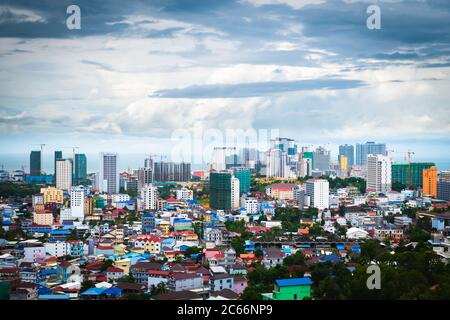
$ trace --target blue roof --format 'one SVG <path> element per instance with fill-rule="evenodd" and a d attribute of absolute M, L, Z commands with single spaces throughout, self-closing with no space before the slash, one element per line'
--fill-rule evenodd
<path fill-rule="evenodd" d="M 53 230 L 51 233 L 51 235 L 69 235 L 72 233 L 68 230 Z"/>
<path fill-rule="evenodd" d="M 46 270 L 42 270 L 38 273 L 42 276 L 57 274 L 57 270 L 55 269 L 44 269 Z"/>
<path fill-rule="evenodd" d="M 102 288 L 98 288 L 94 287 L 95 288 L 90 288 L 85 291 L 80 294 L 82 295 L 99 295 L 103 293 L 106 289 Z"/>
<path fill-rule="evenodd" d="M 156 216 L 152 213 L 145 213 L 144 212 L 143 217 L 149 217 L 150 218 Z"/>
<path fill-rule="evenodd" d="M 332 254 L 330 255 L 321 256 L 320 259 L 319 257 L 320 261 L 330 261 L 332 262 L 340 260 L 340 258 L 336 255 Z"/>
<path fill-rule="evenodd" d="M 122 289 L 117 287 L 112 287 L 110 288 L 109 288 L 105 290 L 104 290 L 102 294 L 110 295 L 115 296 L 120 296 L 122 292 Z"/>
<path fill-rule="evenodd" d="M 49 300 L 68 300 L 70 299 L 69 295 L 65 294 L 40 294 L 38 297 L 38 299 Z"/>
<path fill-rule="evenodd" d="M 283 279 L 277 280 L 275 281 L 277 286 L 282 287 L 289 286 L 308 285 L 312 285 L 312 282 L 310 278 L 303 277 L 305 278 L 301 278 Z"/>

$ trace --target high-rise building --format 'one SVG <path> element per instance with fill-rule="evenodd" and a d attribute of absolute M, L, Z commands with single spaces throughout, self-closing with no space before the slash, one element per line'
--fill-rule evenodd
<path fill-rule="evenodd" d="M 450 171 L 441 171 L 439 175 L 437 185 L 437 198 L 441 200 L 450 201 Z"/>
<path fill-rule="evenodd" d="M 248 169 L 238 168 L 240 169 L 236 169 L 234 173 L 235 177 L 239 179 L 240 186 L 240 194 L 250 193 L 251 177 L 251 171 Z"/>
<path fill-rule="evenodd" d="M 212 154 L 212 160 L 210 164 L 210 169 L 212 170 L 221 171 L 226 169 L 226 162 L 227 158 L 236 154 L 236 147 L 214 147 Z"/>
<path fill-rule="evenodd" d="M 266 155 L 267 159 L 266 164 L 267 162 L 266 176 L 270 177 L 289 178 L 289 169 L 287 165 L 287 153 L 280 149 L 276 148 L 272 148 L 267 151 Z"/>
<path fill-rule="evenodd" d="M 143 210 L 156 210 L 157 206 L 158 194 L 157 187 L 152 185 L 152 183 L 141 188 L 141 192 L 142 206 Z"/>
<path fill-rule="evenodd" d="M 100 153 L 100 161 L 98 181 L 99 192 L 114 193 L 119 193 L 119 183 L 118 160 L 118 153 Z"/>
<path fill-rule="evenodd" d="M 306 188 L 306 195 L 309 197 L 311 206 L 316 208 L 322 210 L 329 208 L 329 181 L 325 179 L 310 179 L 305 182 Z"/>
<path fill-rule="evenodd" d="M 86 180 L 87 176 L 87 159 L 85 154 L 75 154 L 75 162 L 74 179 L 76 184 L 79 184 Z"/>
<path fill-rule="evenodd" d="M 72 178 L 73 166 L 72 159 L 58 159 L 56 162 L 56 188 L 58 188 L 64 190 L 70 190 L 72 186 Z"/>
<path fill-rule="evenodd" d="M 349 168 L 348 161 L 348 157 L 344 155 L 339 155 L 339 167 L 341 174 L 346 175 L 347 175 Z"/>
<path fill-rule="evenodd" d="M 322 147 L 319 147 L 314 151 L 313 156 L 313 160 L 314 158 L 313 165 L 313 169 L 324 171 L 329 169 L 330 167 L 330 151 L 329 151 Z"/>
<path fill-rule="evenodd" d="M 138 184 L 137 188 L 140 189 L 141 189 L 146 185 L 151 184 L 153 181 L 153 169 L 149 167 L 143 167 L 145 168 L 141 168 L 138 170 L 138 174 L 137 181 L 138 179 Z"/>
<path fill-rule="evenodd" d="M 56 181 L 56 161 L 60 159 L 63 159 L 63 156 L 62 151 L 54 151 L 54 181 Z"/>
<path fill-rule="evenodd" d="M 386 155 L 386 144 L 371 142 L 367 142 L 363 144 L 356 143 L 356 159 L 355 164 L 359 166 L 366 166 L 367 162 L 367 157 L 369 154 L 374 155 Z"/>
<path fill-rule="evenodd" d="M 354 165 L 354 146 L 345 144 L 346 145 L 339 145 L 339 157 L 342 156 L 343 156 L 347 157 L 347 161 L 349 169 L 350 167 Z"/>
<path fill-rule="evenodd" d="M 172 181 L 179 181 L 185 182 L 190 181 L 191 177 L 191 163 L 180 162 L 182 163 L 165 162 L 159 161 L 161 162 L 153 162 L 153 181 L 161 182 Z"/>
<path fill-rule="evenodd" d="M 410 163 L 410 165 L 406 164 L 392 164 L 392 183 L 401 183 L 407 188 L 409 184 L 409 178 L 410 180 L 410 188 L 423 188 L 423 171 L 432 167 L 436 165 L 433 163 Z"/>
<path fill-rule="evenodd" d="M 429 195 L 436 198 L 437 196 L 437 168 L 438 167 L 434 166 L 428 169 L 424 169 L 423 172 L 423 194 L 425 195 Z"/>
<path fill-rule="evenodd" d="M 232 178 L 231 176 L 231 208 L 232 210 L 236 210 L 239 209 L 240 205 L 240 184 L 239 179 L 233 176 Z"/>
<path fill-rule="evenodd" d="M 232 176 L 231 173 L 223 171 L 219 172 L 211 171 L 209 177 L 210 201 L 210 207 L 215 210 L 232 210 L 231 195 L 231 180 Z"/>
<path fill-rule="evenodd" d="M 370 192 L 382 193 L 386 194 L 387 192 L 391 191 L 391 173 L 392 163 L 391 159 L 387 156 L 383 155 L 373 155 L 369 154 L 367 158 L 367 191 Z"/>
<path fill-rule="evenodd" d="M 74 220 L 78 219 L 79 221 L 83 221 L 85 213 L 85 201 L 86 191 L 84 187 L 80 186 L 75 186 L 77 187 L 72 187 L 70 191 L 70 200 L 71 216 Z"/>
<path fill-rule="evenodd" d="M 40 176 L 42 172 L 42 166 L 41 168 L 42 163 L 41 158 L 41 151 L 31 151 L 30 156 L 30 175 L 33 176 Z"/>

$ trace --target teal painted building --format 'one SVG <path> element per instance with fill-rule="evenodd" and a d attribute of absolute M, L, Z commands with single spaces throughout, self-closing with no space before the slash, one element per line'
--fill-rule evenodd
<path fill-rule="evenodd" d="M 300 300 L 307 299 L 311 298 L 311 290 L 312 282 L 310 278 L 292 278 L 290 279 L 284 279 L 276 280 L 274 290 L 270 293 L 263 294 L 263 300 Z"/>
<path fill-rule="evenodd" d="M 423 171 L 435 165 L 434 163 L 410 163 L 411 177 L 411 188 L 423 188 Z M 397 182 L 402 184 L 408 187 L 408 164 L 392 164 L 392 169 L 391 173 L 392 177 L 392 184 Z"/>
<path fill-rule="evenodd" d="M 239 179 L 240 191 L 240 195 L 245 194 L 250 192 L 251 176 L 251 171 L 248 169 L 237 169 L 235 172 L 235 177 Z"/>
<path fill-rule="evenodd" d="M 75 154 L 75 162 L 74 179 L 76 184 L 79 184 L 85 180 L 86 180 L 87 174 L 87 159 L 85 154 Z"/>

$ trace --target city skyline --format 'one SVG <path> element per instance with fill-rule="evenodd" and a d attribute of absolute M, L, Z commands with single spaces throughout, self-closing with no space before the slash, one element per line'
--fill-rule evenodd
<path fill-rule="evenodd" d="M 125 6 L 118 0 L 106 4 L 78 1 L 81 12 L 81 30 L 67 30 L 65 8 L 44 3 L 34 4 L 27 1 L 3 1 L 0 18 L 0 64 L 5 76 L 0 77 L 0 158 L 9 153 L 29 153 L 30 144 L 45 143 L 57 150 L 68 143 L 82 147 L 85 154 L 97 153 L 99 146 L 105 151 L 139 153 L 147 149 L 169 154 L 172 134 L 179 129 L 193 130 L 198 124 L 206 129 L 279 129 L 285 136 L 315 144 L 329 144 L 335 148 L 340 144 L 370 141 L 382 141 L 398 150 L 412 149 L 421 160 L 435 161 L 448 158 L 449 126 L 449 52 L 450 5 L 442 1 L 378 1 L 383 17 L 381 30 L 366 29 L 367 1 L 246 0 L 242 1 L 157 1 L 150 3 L 135 3 Z"/>

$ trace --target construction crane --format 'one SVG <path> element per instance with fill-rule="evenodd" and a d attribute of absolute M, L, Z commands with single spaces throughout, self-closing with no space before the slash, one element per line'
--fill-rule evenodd
<path fill-rule="evenodd" d="M 80 149 L 80 147 L 76 146 L 69 147 L 65 146 L 60 148 L 71 148 L 73 153 L 73 158 L 75 158 L 75 153 L 77 149 Z"/>
<path fill-rule="evenodd" d="M 412 180 L 411 173 L 411 156 L 415 154 L 414 152 L 408 149 L 407 151 L 399 151 L 405 154 L 405 158 L 404 158 L 407 162 L 408 166 L 407 179 L 407 186 L 409 190 L 411 187 L 411 178 Z M 388 150 L 388 152 L 395 152 L 395 150 Z"/>

